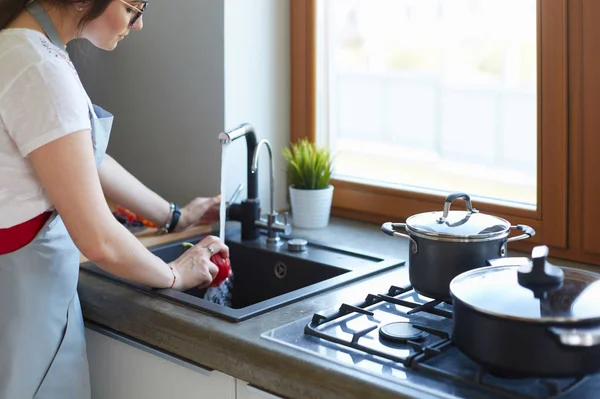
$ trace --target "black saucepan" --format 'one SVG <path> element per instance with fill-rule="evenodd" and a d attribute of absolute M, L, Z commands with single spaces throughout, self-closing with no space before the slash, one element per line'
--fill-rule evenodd
<path fill-rule="evenodd" d="M 457 193 L 448 196 L 445 201 L 443 211 L 422 213 L 409 217 L 405 223 L 384 223 L 381 228 L 385 234 L 410 239 L 409 268 L 409 276 L 411 284 L 416 291 L 428 297 L 450 301 L 449 284 L 454 277 L 466 271 L 485 266 L 487 260 L 506 256 L 508 242 L 525 239 L 535 235 L 534 229 L 525 225 L 512 226 L 507 220 L 495 216 L 482 213 L 473 208 L 469 194 Z M 458 198 L 466 200 L 466 211 L 449 210 L 451 205 Z M 510 231 L 514 229 L 521 230 L 524 234 L 509 238 Z M 404 226 L 406 234 L 396 230 Z"/>
<path fill-rule="evenodd" d="M 527 258 L 509 258 L 490 260 L 492 266 L 466 272 L 456 277 L 449 286 L 453 300 L 454 323 L 452 339 L 456 346 L 491 373 L 509 377 L 516 376 L 555 377 L 579 377 L 600 371 L 600 274 L 571 268 L 557 267 L 547 262 L 548 247 L 540 246 L 533 249 L 531 260 Z"/>

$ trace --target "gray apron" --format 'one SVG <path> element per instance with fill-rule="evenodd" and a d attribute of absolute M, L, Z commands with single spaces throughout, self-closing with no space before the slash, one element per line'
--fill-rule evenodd
<path fill-rule="evenodd" d="M 79 252 L 69 235 L 60 217 L 55 211 L 32 242 L 16 251 L 0 256 L 0 399 L 90 399 L 90 386 L 83 321 L 77 290 L 79 270 Z M 88 103 L 92 130 L 92 139 L 97 167 L 101 162 L 107 147 L 113 116 L 101 109 Z M 28 7 L 51 41 L 59 48 L 64 48 L 50 19 L 38 3 L 32 3 Z"/>

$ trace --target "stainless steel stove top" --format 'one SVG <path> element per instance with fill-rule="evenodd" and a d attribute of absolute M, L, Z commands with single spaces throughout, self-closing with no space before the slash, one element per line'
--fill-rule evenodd
<path fill-rule="evenodd" d="M 341 304 L 338 309 L 313 315 L 264 333 L 262 337 L 344 365 L 421 391 L 427 396 L 441 398 L 516 399 L 543 399 L 550 398 L 573 399 L 600 398 L 600 373 L 580 379 L 573 378 L 567 379 L 530 378 L 516 379 L 490 375 L 455 347 L 450 340 L 452 329 L 452 306 L 443 302 L 433 301 L 418 294 L 409 287 L 392 287 L 386 293 L 370 294 L 363 301 L 353 304 Z"/>

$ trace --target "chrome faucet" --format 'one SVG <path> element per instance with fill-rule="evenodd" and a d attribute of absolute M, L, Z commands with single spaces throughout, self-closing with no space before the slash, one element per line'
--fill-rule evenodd
<path fill-rule="evenodd" d="M 240 204 L 231 204 L 229 208 L 229 219 L 241 222 L 242 226 L 242 240 L 253 240 L 259 237 L 259 228 L 268 230 L 268 242 L 275 243 L 279 242 L 278 233 L 291 234 L 291 227 L 287 221 L 287 216 L 283 224 L 277 221 L 277 216 L 273 209 L 274 175 L 272 154 L 270 144 L 264 140 L 257 144 L 256 134 L 253 127 L 249 123 L 244 123 L 230 130 L 220 133 L 218 137 L 222 146 L 245 136 L 247 149 L 247 199 Z M 270 212 L 266 221 L 260 218 L 260 203 L 258 195 L 258 152 L 265 141 L 271 157 L 270 196 Z"/>
<path fill-rule="evenodd" d="M 286 211 L 284 214 L 284 219 L 283 223 L 278 221 L 278 214 L 274 209 L 274 164 L 272 150 L 269 140 L 263 139 L 257 143 L 254 153 L 251 171 L 254 175 L 257 175 L 260 150 L 264 145 L 267 149 L 269 154 L 270 172 L 270 205 L 269 212 L 266 220 L 261 219 L 255 222 L 258 227 L 266 228 L 267 232 L 267 244 L 276 245 L 280 243 L 279 233 L 290 234 L 291 232 L 291 226 L 288 221 L 288 215 Z"/>

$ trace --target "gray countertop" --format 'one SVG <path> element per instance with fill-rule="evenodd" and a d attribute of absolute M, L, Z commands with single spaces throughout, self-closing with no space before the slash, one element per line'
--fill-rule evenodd
<path fill-rule="evenodd" d="M 87 322 L 94 323 L 203 367 L 220 371 L 286 398 L 349 398 L 426 398 L 423 393 L 390 381 L 362 373 L 341 365 L 262 338 L 261 334 L 314 313 L 333 308 L 344 302 L 355 303 L 356 297 L 363 298 L 368 292 L 384 292 L 391 284 L 400 285 L 408 284 L 407 267 L 402 267 L 300 301 L 239 323 L 232 323 L 145 293 L 81 269 L 79 290 L 84 316 Z M 332 218 L 330 226 L 319 230 L 307 230 L 295 229 L 292 235 L 332 244 L 361 249 L 386 257 L 408 259 L 407 240 L 385 236 L 378 225 L 336 218 Z M 558 261 L 558 265 L 581 266 L 570 262 Z"/>

